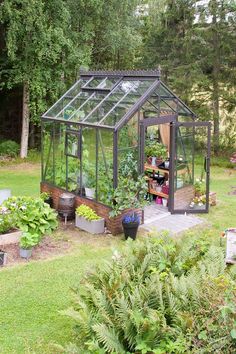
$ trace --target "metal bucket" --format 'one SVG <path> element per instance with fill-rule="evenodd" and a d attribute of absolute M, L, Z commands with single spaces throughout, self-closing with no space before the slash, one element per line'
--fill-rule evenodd
<path fill-rule="evenodd" d="M 60 195 L 59 199 L 58 208 L 58 212 L 59 216 L 65 219 L 70 220 L 74 219 L 75 215 L 75 196 L 72 194 L 68 193 L 64 193 Z"/>

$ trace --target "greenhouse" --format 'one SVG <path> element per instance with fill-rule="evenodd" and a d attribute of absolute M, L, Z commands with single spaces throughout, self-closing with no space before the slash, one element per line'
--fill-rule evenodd
<path fill-rule="evenodd" d="M 85 71 L 80 73 L 79 79 L 42 117 L 42 185 L 51 186 L 74 193 L 81 200 L 92 202 L 94 206 L 112 206 L 112 191 L 123 183 L 124 178 L 131 175 L 135 178 L 145 174 L 147 183 L 147 194 L 145 198 L 158 207 L 168 208 L 171 213 L 200 212 L 207 212 L 209 204 L 209 169 L 210 147 L 210 123 L 199 121 L 193 111 L 162 82 L 158 71 Z M 204 190 L 204 198 L 198 199 L 197 190 Z"/>

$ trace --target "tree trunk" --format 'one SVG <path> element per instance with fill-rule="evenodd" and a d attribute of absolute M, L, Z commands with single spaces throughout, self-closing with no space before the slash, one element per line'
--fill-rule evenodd
<path fill-rule="evenodd" d="M 30 127 L 29 142 L 29 147 L 31 148 L 35 148 L 35 126 L 33 122 L 31 124 L 30 122 Z"/>
<path fill-rule="evenodd" d="M 22 120 L 22 125 L 21 138 L 21 142 L 20 157 L 22 158 L 26 158 L 28 153 L 28 149 L 29 129 L 29 114 L 30 116 L 29 109 L 29 87 L 27 82 L 26 81 L 23 85 L 23 101 Z"/>
<path fill-rule="evenodd" d="M 220 125 L 219 102 L 219 85 L 220 63 L 220 59 L 219 42 L 218 27 L 216 13 L 216 8 L 217 4 L 213 1 L 213 17 L 212 21 L 213 31 L 213 62 L 212 85 L 213 90 L 212 95 L 213 117 L 213 127 L 214 125 L 213 134 L 213 144 L 214 154 L 217 154 L 219 150 L 219 135 L 220 131 L 219 127 Z"/>

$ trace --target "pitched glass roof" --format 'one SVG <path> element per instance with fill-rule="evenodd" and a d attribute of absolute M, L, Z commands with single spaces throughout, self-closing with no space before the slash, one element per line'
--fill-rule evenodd
<path fill-rule="evenodd" d="M 123 125 L 128 119 L 132 117 L 135 113 L 149 98 L 161 106 L 165 105 L 165 110 L 175 113 L 186 115 L 194 115 L 194 113 L 161 82 L 157 71 L 138 71 L 132 72 L 87 72 L 83 73 L 78 81 L 41 117 L 85 125 L 91 125 L 115 129 Z"/>

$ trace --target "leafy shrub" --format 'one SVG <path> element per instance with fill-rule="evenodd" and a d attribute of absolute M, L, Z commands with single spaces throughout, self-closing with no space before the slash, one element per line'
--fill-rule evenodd
<path fill-rule="evenodd" d="M 228 353 L 233 353 L 235 349 L 235 332 L 236 326 L 235 319 L 236 309 L 235 305 L 236 295 L 235 283 L 236 271 L 226 274 L 225 269 L 224 254 L 220 247 L 211 246 L 204 240 L 191 241 L 190 243 L 177 243 L 166 237 L 162 237 L 140 242 L 128 242 L 124 253 L 120 254 L 116 251 L 113 255 L 111 262 L 101 265 L 94 271 L 84 276 L 75 292 L 76 296 L 76 303 L 74 309 L 70 309 L 65 313 L 76 321 L 75 333 L 77 342 L 67 347 L 65 353 L 152 353 L 156 354 L 173 353 L 209 353 L 213 352 Z"/>
<path fill-rule="evenodd" d="M 11 140 L 7 140 L 0 143 L 0 155 L 6 155 L 11 157 L 15 157 L 19 154 L 20 148 L 19 144 L 14 141 Z"/>
<path fill-rule="evenodd" d="M 16 224 L 22 231 L 41 236 L 45 234 L 48 234 L 55 230 L 58 224 L 57 219 L 57 215 L 53 209 L 51 209 L 49 205 L 43 202 L 42 198 L 24 197 L 12 197 L 3 203 L 5 207 L 9 209 L 16 219 Z"/>
<path fill-rule="evenodd" d="M 137 180 L 130 178 L 124 178 L 120 179 L 118 187 L 114 190 L 111 196 L 113 203 L 112 209 L 110 213 L 110 217 L 114 217 L 120 214 L 123 210 L 128 209 L 134 209 L 143 207 L 147 202 L 144 198 L 147 192 L 147 184 L 146 180 L 144 176 L 139 176 Z"/>
<path fill-rule="evenodd" d="M 89 207 L 83 204 L 81 204 L 78 208 L 77 206 L 76 213 L 77 215 L 83 217 L 88 220 L 90 221 L 94 220 L 98 220 L 102 218 L 96 214 L 96 212 Z"/>
<path fill-rule="evenodd" d="M 6 208 L 2 207 L 0 207 L 0 234 L 2 234 L 7 233 L 7 232 L 15 227 L 15 223 L 16 223 L 15 219 L 11 212 Z"/>
<path fill-rule="evenodd" d="M 20 247 L 23 249 L 30 249 L 39 244 L 40 240 L 40 238 L 38 234 L 32 234 L 28 232 L 24 232 L 21 237 L 20 240 Z"/>

